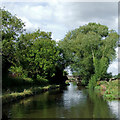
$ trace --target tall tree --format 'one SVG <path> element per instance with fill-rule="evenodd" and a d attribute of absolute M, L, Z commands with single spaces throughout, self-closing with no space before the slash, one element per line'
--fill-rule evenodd
<path fill-rule="evenodd" d="M 90 83 L 89 84 L 90 87 L 94 87 L 96 85 L 96 81 L 101 79 L 106 73 L 109 65 L 113 60 L 115 57 L 115 52 L 116 42 L 118 41 L 118 37 L 117 33 L 113 30 L 109 30 L 107 26 L 99 24 L 93 23 L 88 23 L 90 24 L 81 26 L 78 28 L 69 32 L 68 33 L 65 37 L 59 44 L 62 49 L 63 49 L 67 64 L 70 64 L 71 69 L 73 72 L 73 74 L 78 75 L 81 77 L 83 83 L 86 84 Z"/>
<path fill-rule="evenodd" d="M 18 18 L 14 15 L 13 15 L 9 12 L 5 10 L 0 8 L 0 12 L 2 12 L 2 63 L 3 73 L 5 73 L 5 77 L 7 73 L 10 66 L 16 61 L 15 52 L 16 52 L 15 47 L 16 41 L 19 35 L 24 31 L 23 26 L 24 28 L 24 23 Z"/>

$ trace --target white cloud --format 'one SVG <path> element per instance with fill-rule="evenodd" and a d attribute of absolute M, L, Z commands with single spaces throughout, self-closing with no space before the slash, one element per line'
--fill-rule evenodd
<path fill-rule="evenodd" d="M 108 74 L 110 72 L 112 72 L 113 75 L 117 75 L 118 73 L 118 63 L 119 62 L 115 61 L 109 66 L 108 70 Z"/>
<path fill-rule="evenodd" d="M 64 31 L 68 30 L 75 29 L 75 28 L 88 23 L 89 22 L 99 22 L 102 24 L 106 25 L 112 29 L 117 29 L 117 11 L 118 13 L 117 7 L 117 3 L 94 3 L 96 2 L 91 3 L 87 2 L 89 3 L 80 2 L 82 3 L 69 3 L 62 2 L 59 0 L 52 0 L 52 1 L 45 3 L 41 2 L 35 3 L 9 3 L 4 4 L 6 3 L 2 4 L 5 5 L 7 9 L 9 9 L 13 14 L 17 14 L 20 18 L 28 19 L 29 22 L 35 25 L 35 24 L 39 26 L 37 27 L 48 29 L 46 28 L 50 28 L 48 26 L 52 25 L 52 29 L 54 25 L 56 28 L 57 29 L 53 31 L 51 31 L 54 35 L 55 36 L 59 36 L 59 33 L 62 32 L 62 34 L 65 34 Z M 57 30 L 60 30 L 61 31 L 56 34 L 53 32 Z M 64 35 L 61 35 L 61 39 L 63 36 Z M 63 33 L 61 30 L 61 29 L 63 29 Z M 59 29 L 58 28 L 57 26 L 59 26 Z M 26 23 L 27 25 L 27 22 Z"/>
<path fill-rule="evenodd" d="M 116 50 L 116 58 L 110 65 L 108 69 L 108 73 L 111 72 L 112 72 L 113 75 L 117 75 L 118 73 L 118 47 L 114 50 Z"/>
<path fill-rule="evenodd" d="M 52 12 L 53 12 L 50 8 L 49 6 L 45 6 L 45 7 L 40 5 L 38 6 L 30 6 L 26 8 L 26 12 L 27 10 L 28 12 L 29 19 L 30 18 L 34 20 L 48 20 L 52 18 Z"/>
<path fill-rule="evenodd" d="M 56 39 L 56 42 L 59 42 L 60 40 L 61 39 Z"/>
<path fill-rule="evenodd" d="M 20 18 L 25 24 L 25 29 L 30 29 L 34 27 L 34 26 L 26 17 L 22 17 Z"/>

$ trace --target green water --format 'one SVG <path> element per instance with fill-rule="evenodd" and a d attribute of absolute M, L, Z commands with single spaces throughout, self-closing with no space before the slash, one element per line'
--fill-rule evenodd
<path fill-rule="evenodd" d="M 117 118 L 118 116 L 118 102 L 120 101 L 114 101 L 108 102 L 103 100 L 101 96 L 96 95 L 95 92 L 91 91 L 89 91 L 86 89 L 82 87 L 77 87 L 75 84 L 71 83 L 70 84 L 70 85 L 63 89 L 63 88 L 47 92 L 46 92 L 42 94 L 27 98 L 16 103 L 4 106 L 3 107 L 3 117 L 16 118 Z"/>

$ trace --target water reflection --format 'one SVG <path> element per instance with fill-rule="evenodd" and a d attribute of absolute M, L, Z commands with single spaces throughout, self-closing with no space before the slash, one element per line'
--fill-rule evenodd
<path fill-rule="evenodd" d="M 120 101 L 116 100 L 117 101 L 109 101 L 108 103 L 111 110 L 113 114 L 115 114 L 117 118 L 120 118 L 119 107 L 120 107 L 119 104 L 120 106 Z"/>
<path fill-rule="evenodd" d="M 69 109 L 74 106 L 74 107 L 80 104 L 82 104 L 86 101 L 86 97 L 87 97 L 84 93 L 83 95 L 83 91 L 78 90 L 78 87 L 73 85 L 74 84 L 70 84 L 70 87 L 69 85 L 68 90 L 65 90 L 63 96 L 64 105 L 65 109 Z"/>
<path fill-rule="evenodd" d="M 63 89 L 63 88 L 55 90 L 31 97 L 20 101 L 20 102 L 7 106 L 3 106 L 3 114 L 9 117 L 14 118 L 118 118 L 117 113 L 115 110 L 115 109 L 117 105 L 114 101 L 110 103 L 103 100 L 101 96 L 96 95 L 94 91 L 88 90 L 84 88 L 80 87 L 79 88 L 75 85 L 72 82 L 67 88 Z M 114 107 L 113 105 L 114 102 Z"/>

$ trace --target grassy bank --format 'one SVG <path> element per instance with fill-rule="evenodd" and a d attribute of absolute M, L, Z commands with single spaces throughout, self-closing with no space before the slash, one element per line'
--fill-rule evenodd
<path fill-rule="evenodd" d="M 120 82 L 117 78 L 117 80 L 106 82 L 108 81 L 101 81 L 97 82 L 97 86 L 95 87 L 95 91 L 99 93 L 103 96 L 103 98 L 107 100 L 111 100 L 120 99 L 120 92 L 119 94 L 120 86 Z"/>
<path fill-rule="evenodd" d="M 35 95 L 49 90 L 58 88 L 61 86 L 59 85 L 47 85 L 49 86 L 39 87 L 32 87 L 28 89 L 24 89 L 22 92 L 18 92 L 4 93 L 2 96 L 2 103 L 4 104 L 12 102 L 17 101 L 21 99 L 26 98 L 26 97 Z"/>
<path fill-rule="evenodd" d="M 31 78 L 16 77 L 5 77 L 7 78 L 3 78 L 3 82 L 2 86 L 4 91 L 7 91 L 9 88 L 10 91 L 14 91 L 15 89 L 15 91 L 19 89 L 17 88 L 20 88 L 20 90 L 24 88 L 25 89 L 30 88 L 32 86 L 41 86 L 41 87 L 49 85 L 49 84 L 48 80 L 43 78 L 34 80 Z"/>

